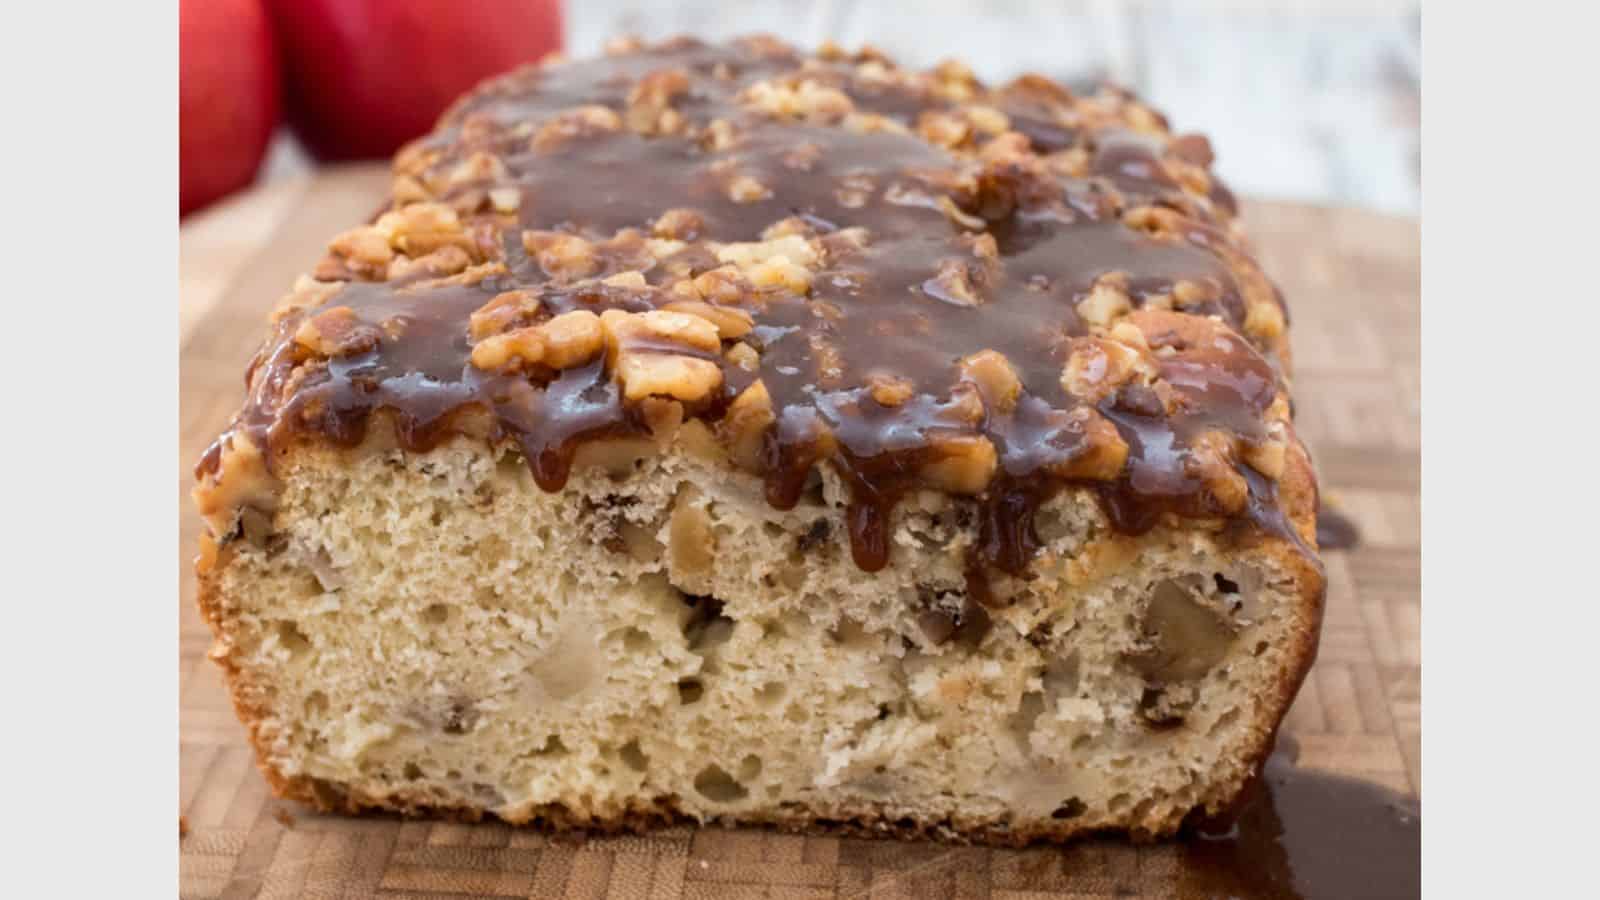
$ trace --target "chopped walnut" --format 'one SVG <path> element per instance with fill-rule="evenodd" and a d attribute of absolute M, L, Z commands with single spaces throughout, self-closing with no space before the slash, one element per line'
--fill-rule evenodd
<path fill-rule="evenodd" d="M 1126 286 L 1126 277 L 1119 272 L 1098 278 L 1087 297 L 1077 303 L 1076 309 L 1081 319 L 1093 326 L 1104 328 L 1117 318 L 1130 312 L 1133 308 Z"/>
<path fill-rule="evenodd" d="M 616 112 L 604 106 L 588 105 L 567 110 L 546 121 L 532 139 L 531 146 L 534 151 L 543 153 L 551 151 L 572 140 L 616 132 L 622 128 L 623 122 Z"/>
<path fill-rule="evenodd" d="M 670 518 L 668 531 L 671 569 L 675 575 L 693 575 L 708 572 L 716 559 L 716 536 L 704 506 L 698 504 L 699 494 L 693 487 L 686 487 L 675 502 Z"/>
<path fill-rule="evenodd" d="M 690 349 L 705 352 L 720 351 L 720 339 L 715 325 L 703 318 L 678 312 L 655 310 L 639 313 L 630 313 L 614 309 L 605 311 L 601 316 L 608 350 L 608 359 L 614 362 L 618 354 L 627 350 L 633 345 L 646 345 L 657 347 L 663 342 L 680 344 Z"/>
<path fill-rule="evenodd" d="M 514 187 L 501 187 L 488 190 L 488 197 L 492 207 L 496 212 L 509 215 L 517 212 L 520 207 L 522 198 L 521 189 Z"/>
<path fill-rule="evenodd" d="M 1240 512 L 1248 501 L 1249 493 L 1248 483 L 1234 466 L 1234 439 L 1222 431 L 1211 430 L 1204 433 L 1191 441 L 1188 454 L 1184 461 L 1184 467 L 1191 476 L 1198 477 L 1204 485 L 1206 495 L 1219 514 L 1231 515 Z"/>
<path fill-rule="evenodd" d="M 736 267 L 729 265 L 704 272 L 692 279 L 686 279 L 673 284 L 672 291 L 676 294 L 691 299 L 702 299 L 722 305 L 738 304 L 751 289 Z"/>
<path fill-rule="evenodd" d="M 1030 140 L 1020 132 L 1008 131 L 1000 134 L 983 143 L 979 149 L 978 158 L 985 163 L 1001 161 L 1025 159 L 1031 148 Z"/>
<path fill-rule="evenodd" d="M 795 237 L 805 240 L 813 235 L 815 230 L 813 226 L 798 216 L 791 216 L 773 223 L 765 228 L 760 235 L 763 242 L 770 242 L 789 237 Z"/>
<path fill-rule="evenodd" d="M 983 303 L 983 299 L 972 279 L 971 265 L 966 261 L 957 259 L 946 259 L 940 263 L 937 274 L 923 284 L 923 291 L 938 300 L 957 306 L 974 307 Z"/>
<path fill-rule="evenodd" d="M 933 72 L 934 79 L 932 84 L 935 94 L 945 99 L 960 102 L 970 100 L 976 93 L 980 86 L 972 70 L 963 63 L 956 60 L 946 60 L 938 65 Z"/>
<path fill-rule="evenodd" d="M 932 449 L 937 459 L 921 467 L 920 474 L 930 484 L 949 493 L 970 495 L 980 493 L 986 488 L 997 467 L 997 454 L 993 444 L 988 438 L 978 435 L 943 438 Z"/>
<path fill-rule="evenodd" d="M 713 119 L 700 134 L 700 143 L 704 149 L 710 152 L 719 152 L 729 150 L 737 144 L 738 136 L 730 121 L 723 119 Z"/>
<path fill-rule="evenodd" d="M 689 77 L 683 69 L 672 68 L 650 72 L 637 82 L 629 95 L 626 122 L 630 129 L 641 134 L 650 135 L 676 132 L 682 127 L 683 118 L 671 105 L 675 99 L 689 91 Z"/>
<path fill-rule="evenodd" d="M 820 386 L 825 386 L 831 388 L 840 386 L 846 367 L 844 359 L 836 343 L 821 334 L 811 334 L 808 339 L 811 359 L 815 367 L 815 376 Z"/>
<path fill-rule="evenodd" d="M 544 362 L 554 368 L 565 369 L 585 363 L 598 354 L 603 345 L 603 335 L 599 317 L 589 310 L 575 310 L 556 316 L 541 326 L 544 338 Z"/>
<path fill-rule="evenodd" d="M 987 349 L 962 359 L 957 365 L 961 377 L 977 386 L 986 405 L 999 412 L 1005 413 L 1014 410 L 1023 387 L 1015 370 L 1005 356 L 991 349 Z"/>
<path fill-rule="evenodd" d="M 393 203 L 397 206 L 402 206 L 432 199 L 432 196 L 418 179 L 410 175 L 396 175 L 392 182 L 390 192 Z"/>
<path fill-rule="evenodd" d="M 472 365 L 480 370 L 493 371 L 514 368 L 524 368 L 540 363 L 544 357 L 545 345 L 543 332 L 539 326 L 529 326 L 490 336 L 474 345 L 470 358 Z"/>
<path fill-rule="evenodd" d="M 965 107 L 962 111 L 967 120 L 979 131 L 989 135 L 998 135 L 1006 132 L 1010 127 L 1010 119 L 1005 113 L 994 107 L 980 104 L 974 104 Z"/>
<path fill-rule="evenodd" d="M 724 357 L 729 363 L 747 372 L 756 372 L 759 367 L 759 353 L 747 343 L 741 341 L 734 344 L 725 352 Z"/>
<path fill-rule="evenodd" d="M 725 340 L 738 339 L 749 333 L 754 325 L 753 317 L 747 311 L 741 309 L 715 305 L 701 301 L 674 301 L 663 306 L 665 310 L 697 316 L 711 323 L 716 327 L 720 337 Z"/>
<path fill-rule="evenodd" d="M 808 240 L 798 235 L 791 234 L 761 242 L 721 244 L 714 248 L 719 260 L 735 266 L 756 290 L 786 290 L 799 294 L 808 293 L 812 282 L 812 270 L 818 260 L 818 253 Z"/>
<path fill-rule="evenodd" d="M 749 471 L 759 471 L 763 465 L 765 433 L 776 420 L 770 395 L 762 381 L 758 379 L 742 391 L 731 403 L 720 425 L 720 434 L 735 464 Z"/>
<path fill-rule="evenodd" d="M 748 107 L 775 117 L 812 119 L 824 121 L 837 120 L 853 111 L 854 104 L 850 97 L 837 89 L 824 86 L 811 79 L 805 79 L 796 84 L 788 84 L 775 81 L 760 81 L 749 86 L 741 96 L 742 102 Z"/>
<path fill-rule="evenodd" d="M 502 181 L 506 179 L 508 172 L 504 163 L 495 155 L 482 151 L 475 151 L 452 169 L 447 180 L 449 186 L 458 187 L 468 184 Z"/>
<path fill-rule="evenodd" d="M 986 226 L 986 222 L 981 218 L 969 214 L 964 211 L 948 196 L 940 195 L 936 202 L 940 210 L 954 223 L 964 228 L 976 230 L 983 230 Z"/>
<path fill-rule="evenodd" d="M 816 250 L 805 237 L 795 234 L 789 234 L 774 239 L 756 242 L 720 244 L 714 248 L 719 261 L 732 263 L 742 268 L 748 268 L 758 263 L 779 259 L 809 267 L 817 262 Z"/>
<path fill-rule="evenodd" d="M 588 362 L 599 353 L 603 345 L 603 338 L 599 317 L 587 310 L 573 310 L 555 317 L 541 324 L 519 328 L 489 336 L 475 345 L 471 357 L 473 366 L 485 370 L 510 370 L 538 365 L 556 369 L 566 369 Z"/>
<path fill-rule="evenodd" d="M 306 319 L 295 332 L 295 340 L 298 345 L 316 356 L 327 358 L 345 357 L 367 352 L 378 346 L 382 333 L 377 327 L 361 321 L 352 308 L 345 306 L 336 306 L 322 311 Z"/>
<path fill-rule="evenodd" d="M 919 117 L 917 123 L 917 131 L 925 140 L 940 146 L 953 149 L 964 145 L 972 135 L 972 126 L 967 120 L 953 113 L 940 111 L 925 111 Z"/>
<path fill-rule="evenodd" d="M 1245 462 L 1258 472 L 1275 481 L 1281 478 L 1286 465 L 1287 449 L 1287 428 L 1282 422 L 1270 422 L 1267 427 L 1267 434 L 1263 439 L 1253 442 L 1246 441 L 1241 449 L 1241 456 Z"/>
<path fill-rule="evenodd" d="M 551 278 L 560 281 L 572 281 L 592 275 L 599 269 L 600 261 L 594 244 L 579 236 L 562 232 L 546 231 L 523 231 L 522 242 L 527 253 L 536 258 L 542 270 Z"/>
<path fill-rule="evenodd" d="M 507 330 L 515 325 L 528 323 L 538 314 L 542 307 L 540 299 L 527 290 L 513 290 L 500 293 L 473 313 L 469 320 L 469 334 L 476 341 Z"/>
<path fill-rule="evenodd" d="M 886 407 L 897 407 L 902 405 L 914 395 L 914 384 L 907 378 L 887 373 L 875 372 L 868 375 L 866 381 L 868 392 L 875 401 Z"/>
<path fill-rule="evenodd" d="M 639 290 L 645 288 L 649 285 L 643 273 L 636 269 L 617 273 L 602 279 L 601 283 L 607 286 Z"/>
<path fill-rule="evenodd" d="M 728 198 L 737 204 L 746 204 L 758 202 L 768 198 L 772 195 L 772 191 L 760 181 L 746 173 L 734 177 L 729 183 L 727 190 Z"/>
<path fill-rule="evenodd" d="M 385 276 L 394 253 L 387 236 L 375 226 L 364 226 L 346 231 L 335 237 L 329 244 L 329 252 L 341 260 L 352 273 L 376 280 Z"/>
<path fill-rule="evenodd" d="M 276 492 L 273 477 L 267 467 L 264 455 L 244 431 L 235 431 L 223 438 L 215 474 L 202 476 L 191 493 L 211 537 L 223 542 L 232 535 L 242 509 L 248 507 L 271 512 L 276 506 Z"/>
<path fill-rule="evenodd" d="M 1091 403 L 1097 403 L 1113 393 L 1131 379 L 1150 380 L 1155 374 L 1149 359 L 1138 349 L 1120 341 L 1107 338 L 1076 338 L 1071 343 L 1071 351 L 1061 379 L 1062 388 L 1071 395 Z"/>
<path fill-rule="evenodd" d="M 706 399 L 722 384 L 721 369 L 714 363 L 700 358 L 659 353 L 637 353 L 627 352 L 620 357 L 615 371 L 623 386 L 625 399 L 638 400 L 653 395 L 670 396 L 686 402 L 696 402 Z"/>
<path fill-rule="evenodd" d="M 653 222 L 652 231 L 655 237 L 683 241 L 692 241 L 698 238 L 704 226 L 703 217 L 695 210 L 683 208 L 675 208 L 664 213 Z"/>
<path fill-rule="evenodd" d="M 460 274 L 472 265 L 473 259 L 468 251 L 459 246 L 451 245 L 441 247 L 426 254 L 410 258 L 399 257 L 391 261 L 388 272 L 388 280 L 396 280 L 420 274 L 435 278 Z"/>
<path fill-rule="evenodd" d="M 1065 463 L 1052 467 L 1057 475 L 1064 478 L 1109 481 L 1118 478 L 1127 459 L 1129 447 L 1114 425 L 1096 410 L 1088 407 L 1078 407 L 1067 414 L 1077 423 L 1085 437 L 1083 450 Z"/>
<path fill-rule="evenodd" d="M 337 281 L 320 281 L 306 275 L 301 275 L 297 279 L 290 293 L 280 300 L 269 316 L 269 321 L 275 324 L 289 315 L 302 309 L 323 305 L 344 288 L 345 283 Z"/>
<path fill-rule="evenodd" d="M 1275 301 L 1262 300 L 1249 303 L 1243 325 L 1244 332 L 1253 336 L 1266 339 L 1274 339 L 1282 336 L 1285 328 L 1285 322 L 1282 310 Z"/>
<path fill-rule="evenodd" d="M 608 364 L 622 384 L 626 400 L 637 400 L 653 395 L 669 396 L 689 403 L 703 400 L 722 383 L 721 369 L 715 362 L 691 355 L 674 353 L 662 345 L 680 344 L 688 351 L 715 352 L 721 349 L 716 325 L 700 317 L 665 310 L 631 313 L 613 309 L 605 311 L 600 318 L 606 344 Z"/>
<path fill-rule="evenodd" d="M 433 202 L 411 204 L 381 215 L 372 227 L 385 236 L 392 247 L 411 257 L 423 256 L 450 245 L 468 251 L 475 249 L 456 211 L 447 205 Z"/>

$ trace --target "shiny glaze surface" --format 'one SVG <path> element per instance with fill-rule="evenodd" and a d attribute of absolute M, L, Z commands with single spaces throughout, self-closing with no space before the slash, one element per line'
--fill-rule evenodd
<path fill-rule="evenodd" d="M 316 307 L 288 313 L 251 366 L 249 401 L 233 426 L 276 453 L 303 434 L 354 445 L 378 409 L 393 417 L 402 446 L 425 451 L 458 432 L 462 417 L 488 415 L 494 436 L 517 440 L 542 488 L 559 490 L 583 441 L 649 434 L 649 425 L 601 360 L 559 372 L 501 373 L 474 368 L 468 317 L 504 290 L 531 290 L 550 316 L 579 309 L 645 311 L 672 301 L 671 282 L 713 268 L 718 243 L 757 241 L 773 223 L 792 219 L 823 250 L 808 292 L 766 291 L 747 302 L 756 326 L 744 340 L 760 354 L 754 372 L 709 353 L 724 375 L 718 393 L 683 410 L 714 425 L 739 393 L 760 379 L 775 410 L 761 465 L 768 501 L 781 509 L 799 502 L 814 467 L 827 460 L 850 486 L 849 532 L 855 563 L 869 572 L 888 564 L 890 514 L 901 495 L 928 485 L 923 473 L 957 439 L 978 436 L 992 443 L 997 461 L 993 479 L 975 495 L 982 531 L 969 563 L 979 581 L 988 569 L 1021 573 L 1038 543 L 1030 521 L 1039 504 L 1066 485 L 1093 488 L 1114 528 L 1134 535 L 1175 518 L 1222 520 L 1280 537 L 1314 557 L 1282 507 L 1279 485 L 1239 461 L 1236 448 L 1263 441 L 1274 404 L 1286 399 L 1284 342 L 1246 334 L 1250 303 L 1282 303 L 1238 243 L 1232 198 L 1215 178 L 1185 188 L 1172 171 L 1204 171 L 1211 155 L 1202 138 L 1168 136 L 1159 117 L 1115 91 L 1088 103 L 1035 76 L 998 88 L 937 89 L 940 81 L 864 77 L 885 65 L 872 55 L 813 59 L 763 40 L 719 46 L 679 40 L 607 58 L 526 70 L 485 87 L 459 103 L 437 132 L 407 152 L 429 172 L 444 172 L 476 153 L 492 153 L 504 166 L 490 180 L 448 187 L 436 198 L 458 208 L 476 243 L 475 260 L 502 265 L 474 283 L 412 275 L 379 280 L 329 261 L 317 274 L 348 283 L 321 306 L 344 305 L 383 335 L 365 353 L 309 362 L 292 337 Z M 1093 401 L 1068 393 L 1061 375 L 1078 340 L 1105 333 L 1078 313 L 1098 279 L 1119 272 L 1133 311 L 1170 307 L 1179 283 L 1199 288 L 1181 311 L 1194 328 L 1145 323 L 1163 392 L 1132 384 Z M 667 209 L 692 209 L 698 222 L 672 258 L 645 262 L 602 256 L 600 272 L 576 283 L 554 280 L 523 245 L 528 229 L 577 234 L 599 243 L 629 228 L 645 232 Z M 670 105 L 683 124 L 672 134 L 642 134 L 627 127 L 540 146 L 537 128 L 576 106 L 603 105 L 625 117 L 648 78 L 681 71 L 690 84 Z M 774 117 L 741 102 L 755 83 L 797 75 L 846 93 L 868 125 Z M 1028 146 L 1022 155 L 938 146 L 913 131 L 929 114 L 979 102 L 1003 113 Z M 1010 409 L 993 403 L 957 373 L 960 359 L 987 349 L 1006 357 L 1022 386 Z M 1248 485 L 1248 503 L 1221 504 L 1195 452 L 1196 440 L 1214 432 L 1232 447 L 1222 458 Z M 1109 423 L 1128 448 L 1114 478 L 1076 476 L 1096 424 Z M 876 376 L 910 384 L 909 400 L 885 406 L 866 385 Z M 490 210 L 485 189 L 514 187 L 519 199 L 514 215 Z M 767 194 L 740 202 L 726 188 L 732 175 L 754 177 Z M 600 276 L 642 270 L 644 286 L 601 285 Z M 1160 228 L 1143 225 L 1133 212 L 1147 208 L 1177 215 Z M 728 123 L 736 139 L 724 147 L 706 137 L 713 122 Z M 938 274 L 954 268 L 971 291 L 952 293 Z M 199 465 L 202 476 L 217 468 L 216 448 Z"/>

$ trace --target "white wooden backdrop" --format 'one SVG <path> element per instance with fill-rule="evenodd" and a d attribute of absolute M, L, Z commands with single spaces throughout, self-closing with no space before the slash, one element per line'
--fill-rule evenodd
<path fill-rule="evenodd" d="M 595 53 L 607 38 L 625 32 L 650 37 L 689 33 L 715 38 L 756 31 L 769 31 L 805 47 L 829 37 L 849 47 L 870 41 L 903 63 L 924 66 L 955 55 L 988 80 L 1002 80 L 1031 69 L 1075 84 L 1113 79 L 1136 90 L 1167 112 L 1176 129 L 1201 131 L 1211 136 L 1221 174 L 1238 193 L 1416 214 L 1420 207 L 1420 0 L 923 0 L 914 3 L 889 0 L 675 0 L 566 0 L 567 43 L 572 55 Z M 274 150 L 268 173 L 301 170 L 304 159 L 287 142 Z"/>

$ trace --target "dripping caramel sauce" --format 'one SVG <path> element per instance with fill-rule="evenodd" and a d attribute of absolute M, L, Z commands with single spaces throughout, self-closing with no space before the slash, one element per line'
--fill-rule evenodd
<path fill-rule="evenodd" d="M 309 310 L 288 316 L 250 366 L 250 397 L 233 426 L 279 457 L 296 437 L 312 433 L 345 447 L 359 444 L 375 411 L 389 415 L 402 448 L 424 453 L 461 431 L 464 416 L 488 414 L 493 438 L 515 440 L 542 490 L 560 490 L 583 442 L 650 434 L 599 362 L 538 378 L 482 372 L 471 366 L 470 314 L 502 290 L 536 290 L 549 312 L 649 309 L 666 301 L 665 273 L 648 269 L 644 294 L 553 284 L 521 246 L 520 229 L 555 229 L 601 239 L 625 228 L 643 228 L 669 207 L 695 210 L 702 240 L 753 241 L 774 221 L 799 216 L 821 238 L 847 227 L 864 227 L 872 238 L 867 252 L 842 254 L 816 275 L 811 295 L 769 297 L 748 340 L 761 353 L 754 375 L 720 360 L 725 388 L 715 401 L 685 413 L 714 422 L 737 391 L 759 376 L 771 395 L 777 420 L 765 438 L 765 498 L 778 509 L 795 507 L 823 462 L 833 466 L 850 489 L 846 519 L 854 563 L 873 572 L 889 563 L 891 516 L 943 434 L 983 434 L 996 446 L 1001 471 L 975 502 L 980 535 L 967 557 L 968 588 L 983 606 L 994 603 L 986 573 L 1023 574 L 1041 544 L 1032 524 L 1039 507 L 1066 487 L 1090 488 L 1118 532 L 1141 535 L 1169 517 L 1231 518 L 1287 540 L 1314 558 L 1280 508 L 1276 486 L 1246 468 L 1250 502 L 1231 516 L 1218 508 L 1190 467 L 1190 440 L 1209 428 L 1258 439 L 1263 413 L 1283 387 L 1276 360 L 1240 337 L 1245 306 L 1233 272 L 1218 251 L 1233 204 L 1197 202 L 1157 164 L 1162 141 L 1117 128 L 1089 128 L 1061 122 L 1035 88 L 994 90 L 989 97 L 1043 153 L 1079 147 L 1091 153 L 1090 177 L 1075 179 L 1000 166 L 979 172 L 977 195 L 950 185 L 973 166 L 912 135 L 773 121 L 742 108 L 736 98 L 749 84 L 797 69 L 798 54 L 678 41 L 631 54 L 524 73 L 465 99 L 427 144 L 442 153 L 441 169 L 485 147 L 497 153 L 524 200 L 498 247 L 509 272 L 470 286 L 350 281 L 328 304 L 350 306 L 365 323 L 395 325 L 375 349 L 359 356 L 306 365 L 291 337 Z M 1214 285 L 1218 295 L 1188 310 L 1220 319 L 1234 330 L 1210 346 L 1186 347 L 1160 366 L 1182 402 L 1171 414 L 1120 394 L 1096 405 L 1130 445 L 1124 473 L 1113 482 L 1077 482 L 1052 475 L 1088 449 L 1071 397 L 1059 384 L 1067 340 L 1089 333 L 1074 311 L 1097 277 L 1124 272 L 1135 307 L 1184 279 Z M 632 84 L 663 67 L 686 70 L 694 86 L 678 107 L 691 121 L 731 120 L 741 137 L 732 149 L 713 153 L 680 138 L 620 132 L 582 137 L 552 151 L 532 151 L 512 130 L 584 103 L 624 109 Z M 955 361 L 988 348 L 1013 363 L 1024 388 L 1015 409 L 972 425 L 953 418 Z M 943 261 L 972 258 L 971 233 L 940 211 L 941 197 L 981 219 L 1000 250 L 997 270 L 976 273 L 985 303 L 964 308 L 927 286 Z M 841 87 L 863 109 L 915 127 L 920 114 L 950 105 L 924 90 L 861 85 L 846 64 L 815 64 L 807 76 Z M 1157 239 L 1122 224 L 1119 213 L 1138 204 L 1182 210 L 1192 221 L 1179 239 Z M 864 374 L 882 369 L 912 382 L 916 396 L 899 408 L 882 407 L 859 385 Z M 730 200 L 714 163 L 751 175 L 770 188 L 770 196 L 746 204 Z M 818 375 L 814 338 L 833 344 L 852 380 L 835 382 Z M 837 190 L 844 183 L 870 185 L 871 203 L 849 203 Z M 200 461 L 198 472 L 215 472 L 224 436 Z M 716 261 L 697 244 L 686 252 L 701 272 Z M 468 121 L 491 126 L 466 137 Z"/>

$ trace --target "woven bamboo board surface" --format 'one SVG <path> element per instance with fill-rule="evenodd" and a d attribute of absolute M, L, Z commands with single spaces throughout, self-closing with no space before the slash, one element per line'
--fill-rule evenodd
<path fill-rule="evenodd" d="M 180 506 L 180 812 L 188 831 L 180 842 L 180 895 L 187 898 L 334 897 L 792 898 L 966 897 L 1026 900 L 1172 895 L 1183 879 L 1181 852 L 1173 843 L 1139 846 L 1111 840 L 1013 851 L 718 828 L 673 828 L 635 837 L 563 837 L 494 823 L 476 825 L 321 816 L 271 797 L 233 712 L 219 671 L 205 657 L 212 637 L 196 611 L 191 565 L 199 524 L 187 501 L 192 465 L 242 399 L 244 368 L 264 330 L 264 314 L 298 274 L 315 261 L 326 238 L 372 213 L 387 181 L 382 167 L 353 167 L 277 184 L 184 225 L 182 236 L 179 474 Z M 1282 729 L 1299 746 L 1299 766 L 1360 778 L 1410 796 L 1420 795 L 1420 384 L 1419 227 L 1416 220 L 1304 205 L 1246 202 L 1245 216 L 1268 270 L 1291 303 L 1298 428 L 1314 455 L 1325 491 L 1363 532 L 1358 548 L 1325 554 L 1329 585 L 1320 655 Z"/>

